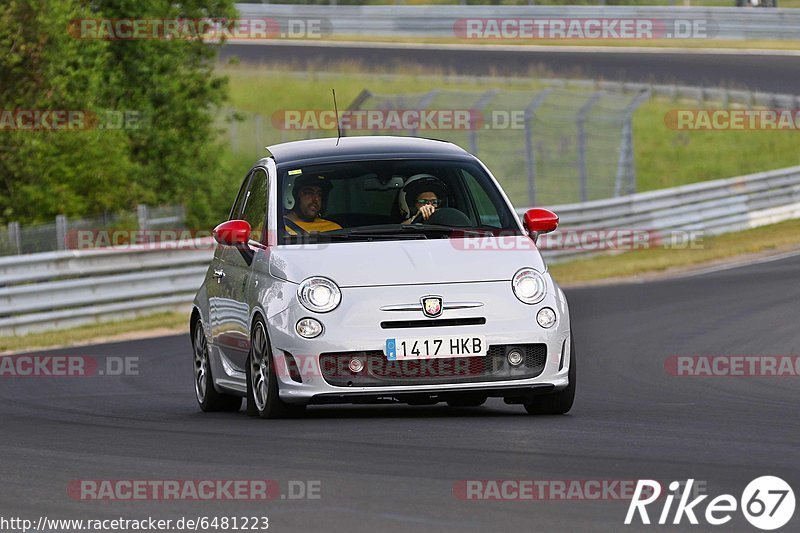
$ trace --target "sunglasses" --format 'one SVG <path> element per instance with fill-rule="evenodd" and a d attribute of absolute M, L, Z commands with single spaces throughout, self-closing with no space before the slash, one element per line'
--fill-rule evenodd
<path fill-rule="evenodd" d="M 441 205 L 442 201 L 438 199 L 420 199 L 422 200 L 417 200 L 417 204 L 422 205 L 432 205 L 435 207 L 437 207 Z"/>

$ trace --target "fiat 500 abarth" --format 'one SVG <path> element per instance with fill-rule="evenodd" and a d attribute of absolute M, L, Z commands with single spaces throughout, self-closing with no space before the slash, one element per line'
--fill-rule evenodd
<path fill-rule="evenodd" d="M 545 209 L 529 209 L 521 221 L 490 171 L 476 158 L 453 144 L 426 139 L 376 136 L 291 142 L 268 147 L 270 155 L 256 163 L 243 182 L 227 220 L 215 228 L 216 250 L 204 281 L 195 299 L 191 320 L 196 398 L 203 411 L 238 410 L 246 397 L 248 414 L 269 418 L 298 414 L 311 404 L 396 402 L 418 405 L 446 402 L 451 406 L 479 406 L 492 396 L 522 406 L 531 414 L 561 414 L 572 408 L 576 383 L 575 356 L 566 297 L 551 277 L 535 244 L 536 236 L 556 229 L 559 217 Z"/>

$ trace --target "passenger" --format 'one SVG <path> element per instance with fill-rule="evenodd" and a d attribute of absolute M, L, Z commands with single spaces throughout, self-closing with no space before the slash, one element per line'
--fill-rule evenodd
<path fill-rule="evenodd" d="M 294 205 L 292 209 L 284 218 L 286 232 L 290 235 L 295 235 L 316 232 L 323 232 L 343 229 L 338 223 L 320 217 L 327 203 L 329 194 L 333 186 L 326 177 L 317 175 L 308 175 L 296 178 L 292 192 L 294 199 Z"/>

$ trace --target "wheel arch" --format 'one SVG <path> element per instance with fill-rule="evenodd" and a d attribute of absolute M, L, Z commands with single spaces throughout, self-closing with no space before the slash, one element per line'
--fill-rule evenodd
<path fill-rule="evenodd" d="M 198 307 L 193 305 L 192 311 L 190 317 L 190 338 L 193 339 L 195 334 L 197 320 L 198 318 L 202 320 L 202 316 Z"/>
<path fill-rule="evenodd" d="M 264 324 L 267 337 L 269 340 L 269 329 L 265 311 L 259 306 L 255 306 L 251 311 L 250 315 L 249 326 L 249 331 L 251 335 L 256 322 L 260 318 Z"/>

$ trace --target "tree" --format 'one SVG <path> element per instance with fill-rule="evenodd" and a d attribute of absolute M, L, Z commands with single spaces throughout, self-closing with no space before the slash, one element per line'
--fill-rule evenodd
<path fill-rule="evenodd" d="M 133 209 L 136 203 L 181 203 L 187 205 L 193 222 L 208 223 L 216 217 L 208 193 L 219 174 L 219 149 L 210 113 L 226 99 L 226 81 L 214 75 L 213 65 L 216 49 L 201 38 L 110 40 L 90 38 L 75 33 L 76 22 L 85 19 L 177 19 L 232 18 L 235 12 L 230 0 L 190 0 L 178 3 L 161 0 L 100 0 L 90 3 L 78 0 L 9 0 L 0 7 L 0 113 L 16 118 L 24 110 L 68 110 L 85 112 L 85 123 L 96 127 L 74 131 L 32 131 L 16 129 L 0 119 L 0 221 L 19 220 L 26 222 L 50 220 L 58 213 L 78 216 Z M 127 115 L 139 123 L 109 124 L 108 118 Z"/>

